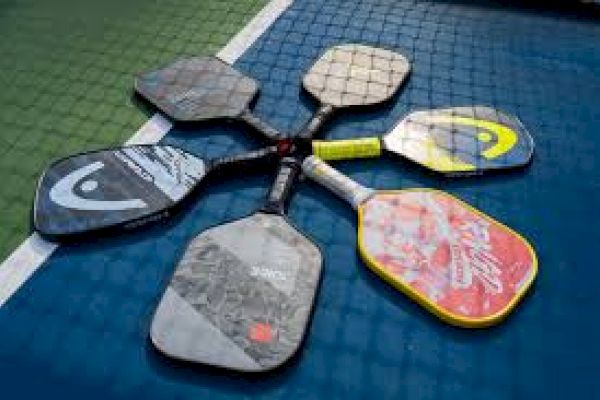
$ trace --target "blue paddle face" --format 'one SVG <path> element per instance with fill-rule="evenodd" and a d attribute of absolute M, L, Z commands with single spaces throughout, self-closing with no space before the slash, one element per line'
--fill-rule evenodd
<path fill-rule="evenodd" d="M 189 194 L 206 173 L 207 169 L 204 161 L 172 146 L 152 146 L 130 146 L 117 149 L 92 152 L 78 155 L 58 161 L 48 168 L 40 180 L 34 204 L 34 225 L 37 231 L 49 238 L 60 238 L 113 228 L 127 228 L 161 218 L 176 204 Z"/>

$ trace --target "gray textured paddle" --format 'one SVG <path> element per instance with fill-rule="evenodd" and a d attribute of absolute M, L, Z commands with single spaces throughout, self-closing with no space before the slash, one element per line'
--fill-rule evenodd
<path fill-rule="evenodd" d="M 259 91 L 259 86 L 257 82 L 216 57 L 195 57 L 180 59 L 162 68 L 139 75 L 135 81 L 135 90 L 172 119 L 178 122 L 196 122 L 222 118 L 237 119 L 243 120 L 269 140 L 275 140 L 283 137 L 279 132 L 257 117 L 253 115 L 249 108 L 251 103 Z"/>

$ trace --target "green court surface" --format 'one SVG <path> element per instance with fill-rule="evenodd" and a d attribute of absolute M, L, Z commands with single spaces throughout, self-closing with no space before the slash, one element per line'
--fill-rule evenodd
<path fill-rule="evenodd" d="M 56 1 L 36 0 L 15 1 L 0 0 L 0 81 L 2 85 L 0 92 L 0 151 L 2 155 L 0 162 L 0 258 L 4 259 L 25 237 L 29 230 L 29 214 L 37 178 L 45 166 L 52 160 L 71 153 L 120 143 L 130 137 L 148 118 L 131 100 L 133 75 L 182 55 L 214 54 L 264 6 L 265 0 L 246 0 L 228 1 L 210 0 L 122 1 L 60 0 Z"/>

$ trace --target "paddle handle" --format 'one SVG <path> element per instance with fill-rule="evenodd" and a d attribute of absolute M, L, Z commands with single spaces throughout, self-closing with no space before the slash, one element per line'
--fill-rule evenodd
<path fill-rule="evenodd" d="M 248 169 L 271 164 L 279 159 L 279 150 L 278 146 L 274 145 L 257 150 L 249 151 L 244 153 L 231 156 L 225 156 L 211 161 L 210 170 L 218 173 L 234 171 L 243 171 Z"/>
<path fill-rule="evenodd" d="M 312 141 L 312 153 L 323 160 L 343 160 L 361 158 L 366 158 L 379 157 L 382 152 L 382 148 L 380 139 L 376 137 L 371 138 L 351 139 L 342 140 L 320 141 Z"/>
<path fill-rule="evenodd" d="M 324 186 L 340 197 L 349 202 L 356 210 L 365 201 L 373 195 L 375 191 L 363 186 L 344 175 L 327 164 L 316 156 L 309 156 L 302 162 L 302 170 L 304 174 L 316 182 Z"/>
<path fill-rule="evenodd" d="M 245 110 L 240 116 L 240 118 L 262 135 L 269 141 L 276 141 L 284 137 L 278 130 L 274 128 L 264 121 L 251 113 L 249 110 Z"/>
<path fill-rule="evenodd" d="M 275 180 L 271 188 L 265 204 L 262 209 L 263 212 L 275 214 L 283 215 L 285 211 L 285 206 L 293 185 L 301 169 L 299 161 L 294 157 L 283 157 L 280 162 L 278 172 Z"/>
<path fill-rule="evenodd" d="M 265 204 L 262 209 L 263 212 L 283 215 L 285 211 L 285 206 L 291 192 L 291 189 L 299 174 L 301 169 L 301 160 L 297 154 L 285 157 L 281 159 L 276 178 L 271 188 Z M 300 140 L 306 142 L 310 140 L 328 119 L 335 109 L 332 105 L 322 105 L 321 106 L 310 121 L 305 126 L 297 136 Z"/>
<path fill-rule="evenodd" d="M 333 113 L 336 109 L 332 105 L 322 104 L 309 122 L 307 123 L 297 137 L 305 140 L 312 139 L 318 131 Z"/>

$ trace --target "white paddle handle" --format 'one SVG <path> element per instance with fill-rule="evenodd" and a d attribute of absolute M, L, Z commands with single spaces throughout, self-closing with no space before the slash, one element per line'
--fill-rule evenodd
<path fill-rule="evenodd" d="M 309 156 L 303 161 L 302 168 L 304 174 L 316 182 L 324 186 L 340 197 L 348 202 L 356 209 L 366 200 L 374 194 L 374 190 L 365 187 L 352 180 L 327 164 L 316 156 Z"/>

